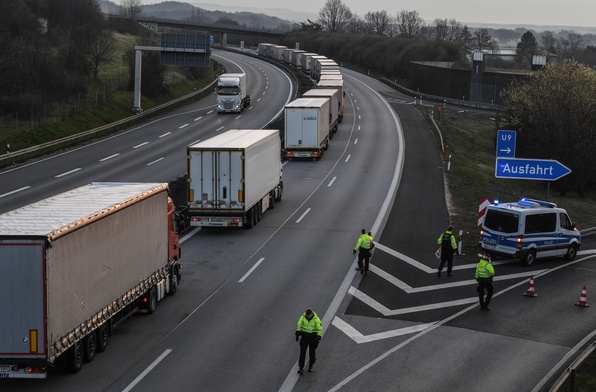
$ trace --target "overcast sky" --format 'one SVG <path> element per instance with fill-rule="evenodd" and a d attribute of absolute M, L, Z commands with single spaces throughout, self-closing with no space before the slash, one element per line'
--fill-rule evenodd
<path fill-rule="evenodd" d="M 362 17 L 368 12 L 385 11 L 392 16 L 402 10 L 418 12 L 422 19 L 426 21 L 432 21 L 437 18 L 446 19 L 454 19 L 465 24 L 479 23 L 502 24 L 512 24 L 524 26 L 535 25 L 570 26 L 596 27 L 596 0 L 495 0 L 490 1 L 482 0 L 427 0 L 423 1 L 415 0 L 342 0 L 342 3 L 348 6 L 352 12 Z M 262 8 L 265 14 L 268 8 L 283 8 L 291 10 L 306 11 L 318 15 L 319 10 L 324 6 L 326 0 L 249 0 L 220 0 L 216 1 L 186 0 L 177 0 L 183 2 L 187 2 L 200 7 L 202 3 L 209 3 L 211 7 L 205 9 L 213 9 L 213 3 L 225 6 L 232 6 L 247 10 L 254 7 Z M 163 2 L 159 0 L 142 0 L 143 4 L 151 4 Z"/>

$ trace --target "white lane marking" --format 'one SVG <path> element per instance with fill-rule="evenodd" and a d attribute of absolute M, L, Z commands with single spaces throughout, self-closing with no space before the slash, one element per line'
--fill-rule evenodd
<path fill-rule="evenodd" d="M 329 184 L 328 183 L 328 187 L 329 187 L 333 184 L 336 179 L 336 177 L 333 177 Z"/>
<path fill-rule="evenodd" d="M 193 120 L 196 121 L 197 121 L 203 118 L 202 116 L 200 117 L 199 117 Z"/>
<path fill-rule="evenodd" d="M 216 132 L 217 132 L 224 128 L 224 126 L 221 127 L 217 129 L 216 128 Z"/>
<path fill-rule="evenodd" d="M 1 195 L 0 194 L 0 198 L 2 198 L 21 191 L 31 188 L 31 186 L 26 186 L 15 190 L 5 193 Z"/>
<path fill-rule="evenodd" d="M 188 123 L 183 125 L 179 127 L 178 128 L 178 129 L 182 129 L 188 126 L 189 124 Z"/>
<path fill-rule="evenodd" d="M 57 175 L 54 177 L 58 178 L 74 173 L 82 169 L 83 168 L 77 168 L 75 169 L 74 169 L 70 171 Z"/>
<path fill-rule="evenodd" d="M 235 119 L 237 120 L 241 118 L 242 115 L 238 115 Z"/>
<path fill-rule="evenodd" d="M 404 335 L 419 332 L 434 325 L 436 323 L 425 323 L 383 332 L 365 336 L 343 320 L 336 316 L 331 323 L 343 332 L 355 342 L 358 344 L 365 343 Z"/>
<path fill-rule="evenodd" d="M 354 140 L 354 144 L 357 144 L 358 142 L 358 138 L 355 138 Z"/>
<path fill-rule="evenodd" d="M 351 156 L 352 155 L 348 155 L 345 160 L 345 162 L 348 162 Z"/>
<path fill-rule="evenodd" d="M 361 128 L 360 124 L 357 128 L 357 130 L 360 130 Z"/>
<path fill-rule="evenodd" d="M 215 110 L 211 110 L 206 113 L 207 115 L 213 113 L 214 111 Z"/>
<path fill-rule="evenodd" d="M 171 353 L 172 349 L 167 349 L 148 367 L 130 384 L 121 392 L 128 392 L 130 391 L 151 371 L 168 355 Z"/>
<path fill-rule="evenodd" d="M 147 166 L 149 166 L 160 161 L 164 159 L 164 157 L 160 158 L 147 164 Z"/>
<path fill-rule="evenodd" d="M 265 258 L 260 258 L 257 262 L 238 282 L 241 283 L 260 265 L 264 259 Z"/>
<path fill-rule="evenodd" d="M 148 144 L 149 144 L 149 142 L 146 142 L 142 143 L 133 147 L 133 149 L 136 149 Z"/>
<path fill-rule="evenodd" d="M 307 208 L 307 209 L 300 217 L 296 222 L 296 223 L 300 223 L 301 220 L 310 212 L 311 208 Z"/>
<path fill-rule="evenodd" d="M 117 153 L 101 159 L 98 161 L 103 162 L 118 156 L 121 154 Z"/>
<path fill-rule="evenodd" d="M 167 132 L 167 133 L 160 135 L 159 138 L 161 138 L 167 136 L 171 134 L 171 132 Z"/>

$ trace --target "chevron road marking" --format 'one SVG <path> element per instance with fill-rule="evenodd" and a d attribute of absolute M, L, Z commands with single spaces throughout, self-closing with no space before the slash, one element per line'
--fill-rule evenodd
<path fill-rule="evenodd" d="M 333 319 L 332 324 L 343 332 L 355 342 L 358 344 L 370 342 L 418 332 L 422 331 L 436 324 L 434 323 L 426 323 L 383 332 L 369 335 L 364 335 L 337 316 Z"/>

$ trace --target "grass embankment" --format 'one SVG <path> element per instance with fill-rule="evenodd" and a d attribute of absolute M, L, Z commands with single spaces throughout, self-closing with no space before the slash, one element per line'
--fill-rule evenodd
<path fill-rule="evenodd" d="M 572 220 L 576 223 L 579 230 L 596 227 L 596 213 L 594 215 L 595 195 L 581 197 L 570 191 L 567 196 L 561 196 L 552 185 L 549 190 L 547 181 L 519 180 L 508 180 L 495 177 L 495 158 L 497 123 L 495 113 L 472 111 L 463 111 L 453 106 L 442 111 L 441 116 L 437 123 L 443 135 L 445 146 L 443 157 L 447 190 L 447 197 L 451 220 L 456 230 L 463 229 L 465 233 L 470 232 L 464 239 L 466 253 L 471 254 L 477 252 L 478 226 L 478 208 L 481 198 L 497 199 L 503 202 L 516 201 L 523 197 L 550 201 L 567 210 Z M 427 119 L 431 109 L 420 108 Z M 450 171 L 446 171 L 450 155 L 451 157 Z"/>

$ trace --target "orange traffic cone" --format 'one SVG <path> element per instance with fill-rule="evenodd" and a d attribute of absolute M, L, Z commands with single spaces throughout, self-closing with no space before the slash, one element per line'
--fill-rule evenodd
<path fill-rule="evenodd" d="M 586 290 L 586 286 L 584 283 L 580 298 L 578 303 L 575 304 L 578 306 L 584 307 L 588 307 L 590 306 L 587 302 L 587 295 Z"/>
<path fill-rule="evenodd" d="M 537 296 L 534 289 L 534 280 L 533 275 L 531 275 L 528 288 L 526 292 L 523 294 L 524 296 L 535 297 Z"/>

